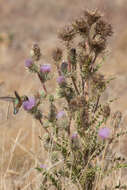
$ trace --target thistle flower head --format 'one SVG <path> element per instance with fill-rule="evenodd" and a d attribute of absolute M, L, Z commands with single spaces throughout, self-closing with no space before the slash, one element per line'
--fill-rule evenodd
<path fill-rule="evenodd" d="M 58 112 L 57 116 L 55 117 L 58 119 L 63 118 L 61 117 L 65 116 L 65 111 L 61 110 L 63 111 Z"/>
<path fill-rule="evenodd" d="M 58 84 L 64 84 L 65 82 L 65 77 L 63 76 L 59 76 L 57 79 Z"/>
<path fill-rule="evenodd" d="M 81 17 L 75 21 L 73 25 L 74 29 L 78 32 L 80 32 L 78 33 L 82 35 L 83 34 L 87 36 L 89 31 L 89 28 L 85 18 L 83 17 Z"/>
<path fill-rule="evenodd" d="M 32 66 L 33 62 L 31 59 L 27 59 L 25 62 L 25 66 L 28 68 Z"/>
<path fill-rule="evenodd" d="M 103 139 L 105 139 L 109 137 L 110 133 L 110 129 L 106 127 L 99 129 L 98 135 Z"/>
<path fill-rule="evenodd" d="M 91 47 L 93 51 L 97 54 L 98 54 L 104 51 L 106 47 L 106 42 L 105 38 L 96 38 L 92 41 L 91 42 Z"/>
<path fill-rule="evenodd" d="M 76 132 L 72 134 L 71 139 L 73 139 L 77 138 L 78 134 Z"/>
<path fill-rule="evenodd" d="M 40 67 L 40 72 L 45 73 L 49 73 L 51 70 L 51 65 L 49 64 L 45 64 Z"/>
<path fill-rule="evenodd" d="M 28 100 L 23 102 L 23 108 L 28 111 L 32 109 L 34 106 L 35 108 L 36 102 L 34 97 L 29 97 Z"/>
<path fill-rule="evenodd" d="M 96 34 L 101 35 L 102 38 L 105 38 L 112 35 L 113 31 L 112 30 L 112 26 L 103 20 L 101 19 L 97 21 L 99 22 L 96 23 L 95 30 Z"/>
<path fill-rule="evenodd" d="M 45 169 L 48 167 L 44 164 L 42 164 L 41 163 L 40 168 Z"/>
<path fill-rule="evenodd" d="M 72 26 L 70 25 L 66 26 L 62 29 L 64 30 L 61 30 L 59 34 L 59 38 L 63 40 L 64 41 L 68 42 L 72 40 L 74 38 L 75 34 L 75 32 Z"/>

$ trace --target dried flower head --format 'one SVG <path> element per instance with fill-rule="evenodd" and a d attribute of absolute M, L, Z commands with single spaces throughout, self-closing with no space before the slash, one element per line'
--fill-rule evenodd
<path fill-rule="evenodd" d="M 41 56 L 41 53 L 40 48 L 38 44 L 34 44 L 32 47 L 31 51 L 30 52 L 31 56 L 35 61 L 39 61 Z"/>
<path fill-rule="evenodd" d="M 72 24 L 73 26 L 77 33 L 78 31 L 79 33 L 79 34 L 87 36 L 89 31 L 89 27 L 84 17 L 81 17 L 78 19 Z"/>
<path fill-rule="evenodd" d="M 99 12 L 96 11 L 98 10 L 92 11 L 87 11 L 89 10 L 85 11 L 84 10 L 84 15 L 87 19 L 87 21 L 90 26 L 96 22 L 97 22 L 97 20 L 101 18 L 101 16 Z"/>
<path fill-rule="evenodd" d="M 36 102 L 34 97 L 29 97 L 28 100 L 23 102 L 23 108 L 28 111 L 32 109 L 34 106 L 35 108 Z"/>
<path fill-rule="evenodd" d="M 98 135 L 103 139 L 105 139 L 109 137 L 110 133 L 110 129 L 106 127 L 99 129 Z"/>
<path fill-rule="evenodd" d="M 105 50 L 106 46 L 106 40 L 103 38 L 97 38 L 93 40 L 92 40 L 90 45 L 92 50 L 96 53 L 94 54 L 99 54 L 103 52 Z"/>
<path fill-rule="evenodd" d="M 97 22 L 95 27 L 95 31 L 97 35 L 101 35 L 101 37 L 105 39 L 107 37 L 112 35 L 113 31 L 112 30 L 112 26 L 103 20 L 98 20 L 98 22 Z"/>
<path fill-rule="evenodd" d="M 72 40 L 74 38 L 75 34 L 74 28 L 70 25 L 66 26 L 62 29 L 64 30 L 61 30 L 58 36 L 59 38 L 66 42 L 68 42 Z"/>
<path fill-rule="evenodd" d="M 56 61 L 57 62 L 61 60 L 62 58 L 62 50 L 59 48 L 57 48 L 53 51 L 52 56 L 55 62 Z"/>

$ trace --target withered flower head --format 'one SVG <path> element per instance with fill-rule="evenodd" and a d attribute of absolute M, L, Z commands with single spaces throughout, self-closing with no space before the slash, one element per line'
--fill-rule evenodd
<path fill-rule="evenodd" d="M 106 40 L 101 38 L 99 39 L 95 39 L 91 42 L 90 47 L 91 45 L 91 49 L 93 49 L 96 54 L 98 54 L 104 51 L 106 47 Z"/>
<path fill-rule="evenodd" d="M 62 58 L 62 50 L 59 48 L 55 48 L 57 49 L 53 50 L 52 56 L 55 62 L 56 61 L 57 62 L 61 60 Z"/>
<path fill-rule="evenodd" d="M 90 26 L 96 22 L 97 22 L 97 20 L 101 18 L 101 17 L 100 13 L 95 10 L 96 11 L 87 11 L 89 10 L 85 11 L 84 10 L 84 14 L 87 19 L 87 21 Z"/>
<path fill-rule="evenodd" d="M 96 34 L 102 35 L 100 36 L 103 38 L 105 38 L 112 35 L 113 31 L 112 30 L 112 26 L 103 20 L 101 19 L 102 20 L 98 20 L 97 24 L 96 22 L 95 30 Z"/>
<path fill-rule="evenodd" d="M 32 47 L 31 52 L 30 51 L 31 56 L 35 61 L 39 61 L 41 56 L 41 52 L 40 48 L 38 44 L 34 44 Z"/>
<path fill-rule="evenodd" d="M 75 32 L 72 26 L 70 25 L 66 26 L 63 28 L 64 29 L 60 31 L 58 35 L 58 37 L 64 41 L 68 42 L 72 40 L 74 38 L 75 34 Z"/>
<path fill-rule="evenodd" d="M 80 18 L 76 20 L 73 24 L 73 26 L 76 31 L 77 32 L 78 32 L 82 35 L 86 35 L 87 36 L 89 31 L 89 27 L 86 21 L 83 17 L 80 17 Z"/>
<path fill-rule="evenodd" d="M 105 104 L 107 105 L 104 105 L 102 111 L 102 115 L 106 118 L 108 118 L 110 116 L 110 112 L 111 112 L 109 104 Z"/>

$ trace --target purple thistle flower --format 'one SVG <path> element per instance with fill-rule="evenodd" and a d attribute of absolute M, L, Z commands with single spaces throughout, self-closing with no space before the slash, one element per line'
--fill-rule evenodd
<path fill-rule="evenodd" d="M 65 111 L 62 111 L 58 112 L 58 113 L 56 117 L 58 119 L 62 118 L 65 114 Z"/>
<path fill-rule="evenodd" d="M 98 135 L 103 139 L 105 139 L 109 137 L 110 133 L 110 129 L 106 127 L 99 129 Z"/>
<path fill-rule="evenodd" d="M 45 169 L 47 166 L 45 164 L 41 164 L 40 167 L 40 168 Z"/>
<path fill-rule="evenodd" d="M 51 65 L 49 64 L 45 64 L 40 67 L 40 72 L 45 73 L 49 73 L 51 70 Z"/>
<path fill-rule="evenodd" d="M 72 139 L 76 139 L 78 136 L 79 135 L 75 132 L 76 133 L 73 133 L 71 137 Z"/>
<path fill-rule="evenodd" d="M 28 100 L 23 102 L 23 108 L 28 111 L 29 110 L 31 110 L 36 104 L 35 98 L 33 97 L 29 97 Z"/>
<path fill-rule="evenodd" d="M 25 66 L 29 68 L 30 67 L 32 66 L 33 62 L 31 59 L 27 59 L 25 62 Z"/>
<path fill-rule="evenodd" d="M 64 76 L 59 76 L 57 79 L 58 84 L 62 84 L 65 83 L 65 79 Z"/>

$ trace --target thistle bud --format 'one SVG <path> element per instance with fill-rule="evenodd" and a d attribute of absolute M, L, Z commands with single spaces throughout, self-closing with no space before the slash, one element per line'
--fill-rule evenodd
<path fill-rule="evenodd" d="M 59 48 L 57 48 L 53 51 L 52 56 L 54 61 L 57 62 L 61 60 L 62 58 L 62 50 Z"/>
<path fill-rule="evenodd" d="M 78 134 L 77 133 L 73 133 L 71 137 L 71 142 L 72 142 L 71 146 L 72 144 L 72 149 L 76 149 L 75 150 L 79 148 L 79 143 Z"/>
<path fill-rule="evenodd" d="M 64 61 L 63 61 L 60 67 L 60 70 L 63 74 L 64 75 L 67 73 L 68 69 L 68 63 Z"/>

